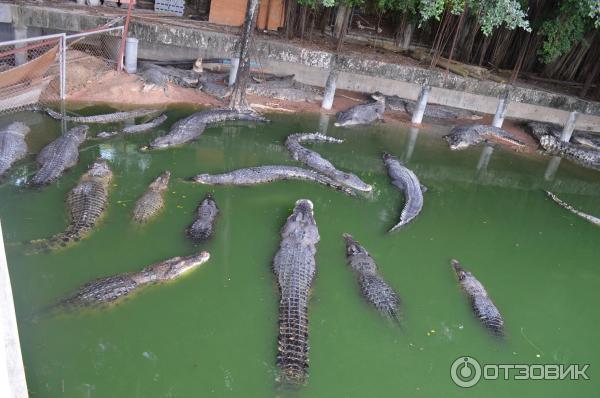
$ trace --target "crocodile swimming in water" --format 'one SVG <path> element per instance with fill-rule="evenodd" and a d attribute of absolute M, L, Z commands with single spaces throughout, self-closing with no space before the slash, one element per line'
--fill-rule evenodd
<path fill-rule="evenodd" d="M 336 168 L 329 161 L 325 159 L 319 154 L 302 146 L 302 142 L 318 142 L 341 143 L 344 141 L 318 133 L 300 133 L 288 136 L 285 142 L 285 145 L 294 160 L 301 162 L 337 182 L 349 188 L 364 192 L 368 192 L 372 191 L 372 186 L 364 182 L 354 174 L 341 171 Z"/>
<path fill-rule="evenodd" d="M 123 134 L 129 135 L 132 134 L 136 134 L 148 131 L 162 124 L 168 118 L 164 114 L 146 123 L 139 124 L 125 127 L 121 130 Z M 96 137 L 101 138 L 110 138 L 119 134 L 118 130 L 112 132 L 103 132 L 99 133 Z"/>
<path fill-rule="evenodd" d="M 28 148 L 25 139 L 26 135 L 30 133 L 30 128 L 22 122 L 14 122 L 0 130 L 0 177 L 2 177 L 11 166 L 17 161 L 23 158 L 27 155 Z"/>
<path fill-rule="evenodd" d="M 197 112 L 175 123 L 168 134 L 157 138 L 149 144 L 148 149 L 154 149 L 165 148 L 185 144 L 199 137 L 204 131 L 207 125 L 220 122 L 237 120 L 248 121 L 263 122 L 267 120 L 263 117 L 253 112 L 245 112 L 228 109 L 215 109 Z"/>
<path fill-rule="evenodd" d="M 146 222 L 158 214 L 164 206 L 164 194 L 168 187 L 170 177 L 171 173 L 169 171 L 165 171 L 160 175 L 151 183 L 146 191 L 136 203 L 133 212 L 133 220 L 138 223 Z"/>
<path fill-rule="evenodd" d="M 81 176 L 77 185 L 68 193 L 66 202 L 69 216 L 69 224 L 66 230 L 48 239 L 36 240 L 31 242 L 37 251 L 46 250 L 52 250 L 64 247 L 85 237 L 92 231 L 97 223 L 104 214 L 108 203 L 109 187 L 113 174 L 105 160 L 98 160 L 91 165 L 88 171 Z"/>
<path fill-rule="evenodd" d="M 64 116 L 61 114 L 50 109 L 46 109 L 46 112 L 55 119 L 73 122 L 94 124 L 95 123 L 99 124 L 108 123 L 119 122 L 140 117 L 158 114 L 161 110 L 153 109 L 140 109 L 132 111 L 117 112 L 108 114 L 89 116 Z"/>
<path fill-rule="evenodd" d="M 573 207 L 567 203 L 558 198 L 553 192 L 546 191 L 547 194 L 554 202 L 576 215 L 600 227 L 600 218 L 591 215 L 578 210 Z"/>
<path fill-rule="evenodd" d="M 557 155 L 567 159 L 583 166 L 597 170 L 600 170 L 600 151 L 599 151 L 580 145 L 573 144 L 561 141 L 555 137 L 550 135 L 546 135 L 540 138 L 540 145 L 549 155 Z"/>
<path fill-rule="evenodd" d="M 400 221 L 389 230 L 389 233 L 399 229 L 411 222 L 421 212 L 423 205 L 423 193 L 426 189 L 421 184 L 414 172 L 407 168 L 391 154 L 384 153 L 383 158 L 387 171 L 393 185 L 403 192 L 405 199 L 405 204 L 401 212 Z"/>
<path fill-rule="evenodd" d="M 451 263 L 457 275 L 460 284 L 463 290 L 470 300 L 471 307 L 475 315 L 485 328 L 486 328 L 493 334 L 500 337 L 504 336 L 504 320 L 498 309 L 492 301 L 483 285 L 469 272 L 465 271 L 457 260 L 452 260 Z"/>
<path fill-rule="evenodd" d="M 43 148 L 37 156 L 37 162 L 40 166 L 40 168 L 31 180 L 31 184 L 35 186 L 39 186 L 50 183 L 61 176 L 64 171 L 76 165 L 79 159 L 79 146 L 84 142 L 89 128 L 85 125 L 81 125 L 73 128 L 63 135 Z"/>
<path fill-rule="evenodd" d="M 193 242 L 197 244 L 203 241 L 205 241 L 211 238 L 214 232 L 216 219 L 220 211 L 211 193 L 208 193 L 196 210 L 196 217 L 193 223 L 186 230 L 187 235 Z"/>
<path fill-rule="evenodd" d="M 364 247 L 354 240 L 352 236 L 348 234 L 342 234 L 346 244 L 346 251 L 348 264 L 355 272 L 359 284 L 360 292 L 367 302 L 379 311 L 384 316 L 394 321 L 400 322 L 400 299 L 398 295 L 388 283 L 379 275 L 376 263 Z"/>
<path fill-rule="evenodd" d="M 351 196 L 355 196 L 355 192 L 349 189 L 328 177 L 314 171 L 292 166 L 276 165 L 262 166 L 240 169 L 225 173 L 219 174 L 199 174 L 190 179 L 196 183 L 214 185 L 253 185 L 272 182 L 282 180 L 306 180 L 316 182 L 341 191 Z"/>
<path fill-rule="evenodd" d="M 343 111 L 337 113 L 336 118 L 335 126 L 346 126 L 362 124 L 369 124 L 377 120 L 383 119 L 383 115 L 386 107 L 385 102 L 385 95 L 374 93 L 372 97 L 374 101 L 364 104 L 360 104 Z"/>
<path fill-rule="evenodd" d="M 279 306 L 279 323 L 277 365 L 280 370 L 278 381 L 285 385 L 301 385 L 307 383 L 309 360 L 309 349 L 308 310 L 310 290 L 316 270 L 315 256 L 316 252 L 316 245 L 320 239 L 313 212 L 313 204 L 310 200 L 300 199 L 296 203 L 292 213 L 288 218 L 281 232 L 281 240 L 279 249 L 273 259 L 273 271 L 276 277 L 280 295 Z"/>
<path fill-rule="evenodd" d="M 209 260 L 210 256 L 208 252 L 201 252 L 197 254 L 183 257 L 176 257 L 145 267 L 141 271 L 125 273 L 96 279 L 83 285 L 73 294 L 63 299 L 56 305 L 54 309 L 73 310 L 93 306 L 114 304 L 145 286 L 167 282 L 178 278 L 189 271 L 197 268 Z"/>
<path fill-rule="evenodd" d="M 503 142 L 520 147 L 525 147 L 524 143 L 515 138 L 508 131 L 489 125 L 469 125 L 465 126 L 458 126 L 452 129 L 451 132 L 443 137 L 447 142 L 451 150 L 462 150 L 472 145 L 476 145 L 482 143 Z"/>

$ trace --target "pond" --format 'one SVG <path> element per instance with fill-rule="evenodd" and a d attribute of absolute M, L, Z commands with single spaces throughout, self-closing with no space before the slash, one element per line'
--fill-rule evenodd
<path fill-rule="evenodd" d="M 196 142 L 179 148 L 146 152 L 138 149 L 166 131 L 172 123 L 194 111 L 187 107 L 170 107 L 166 124 L 145 135 L 101 141 L 87 140 L 82 146 L 80 163 L 52 185 L 36 190 L 25 183 L 35 170 L 34 156 L 18 163 L 0 187 L 0 209 L 29 389 L 31 397 L 158 397 L 224 396 L 259 397 L 290 394 L 305 397 L 420 396 L 424 397 L 591 396 L 597 394 L 600 377 L 594 368 L 600 355 L 598 291 L 600 284 L 600 230 L 548 200 L 543 190 L 549 188 L 578 209 L 600 216 L 600 180 L 597 173 L 562 161 L 555 172 L 547 171 L 552 159 L 495 148 L 492 153 L 480 147 L 452 153 L 441 138 L 451 127 L 432 125 L 418 132 L 400 124 L 385 123 L 367 127 L 339 128 L 319 115 L 268 115 L 272 124 L 228 123 L 208 128 Z M 317 247 L 317 270 L 309 308 L 310 364 L 308 384 L 295 393 L 279 389 L 275 383 L 278 293 L 271 267 L 280 239 L 279 232 L 298 198 L 312 199 L 321 240 Z M 185 182 L 186 177 L 266 164 L 296 165 L 282 145 L 288 133 L 325 130 L 345 143 L 309 145 L 341 169 L 351 171 L 375 187 L 372 196 L 354 198 L 312 182 L 288 181 L 252 187 L 203 186 Z M 191 254 L 200 250 L 210 251 L 211 259 L 200 268 L 171 283 L 149 287 L 116 306 L 48 316 L 42 310 L 94 278 L 136 270 L 174 256 Z M 27 254 L 27 241 L 57 234 L 66 228 L 65 196 L 96 157 L 106 158 L 114 174 L 107 214 L 88 238 L 69 248 L 51 253 Z M 469 390 L 456 386 L 450 378 L 450 366 L 459 356 L 470 355 L 483 364 L 590 364 L 587 380 L 561 381 L 483 380 Z M 351 233 L 374 257 L 384 278 L 400 294 L 404 313 L 401 327 L 387 322 L 361 299 L 354 276 L 347 264 L 342 233 Z M 404 198 L 390 183 L 380 156 L 384 150 L 401 157 L 427 187 L 424 209 L 414 222 L 392 235 L 386 231 L 397 222 Z M 449 263 L 455 257 L 482 282 L 505 318 L 506 338 L 501 341 L 487 334 L 474 317 Z M 140 227 L 130 221 L 133 205 L 154 178 L 166 169 L 173 173 L 163 212 L 153 221 Z M 212 192 L 221 212 L 213 240 L 195 247 L 184 233 L 205 193 Z M 28 145 L 34 154 L 60 134 L 60 123 L 40 114 L 23 113 L 2 118 L 1 122 L 25 119 L 32 127 Z M 91 106 L 80 113 L 94 114 L 108 109 Z M 117 126 L 92 126 L 91 134 Z"/>

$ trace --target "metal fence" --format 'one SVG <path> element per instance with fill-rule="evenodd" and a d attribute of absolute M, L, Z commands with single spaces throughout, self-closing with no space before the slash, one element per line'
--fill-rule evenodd
<path fill-rule="evenodd" d="M 68 98 L 68 95 L 84 88 L 87 83 L 101 78 L 112 69 L 116 71 L 123 32 L 123 26 L 119 27 L 107 28 L 70 35 L 63 33 L 4 42 L 0 42 L 0 113 L 19 111 L 38 104 L 44 105 L 55 103 Z"/>

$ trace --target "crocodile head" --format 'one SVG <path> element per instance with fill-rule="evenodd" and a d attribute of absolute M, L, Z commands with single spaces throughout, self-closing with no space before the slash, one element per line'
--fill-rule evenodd
<path fill-rule="evenodd" d="M 347 255 L 349 256 L 359 254 L 361 253 L 368 254 L 364 248 L 359 244 L 354 239 L 350 234 L 345 233 L 342 235 L 346 243 Z"/>
<path fill-rule="evenodd" d="M 7 126 L 5 131 L 9 133 L 18 135 L 25 136 L 31 131 L 29 127 L 23 123 L 21 122 L 14 122 Z"/>
<path fill-rule="evenodd" d="M 210 257 L 210 253 L 204 251 L 194 255 L 183 257 L 176 257 L 152 266 L 145 270 L 145 273 L 149 275 L 154 280 L 172 280 L 177 278 L 188 271 L 196 268 L 208 261 Z"/>
<path fill-rule="evenodd" d="M 91 165 L 87 173 L 91 177 L 106 178 L 110 179 L 112 176 L 112 172 L 109 167 L 107 162 L 103 159 L 98 159 Z"/>
<path fill-rule="evenodd" d="M 469 274 L 467 271 L 465 271 L 457 260 L 453 259 L 452 261 L 451 259 L 451 264 L 455 271 L 457 275 L 459 281 L 461 281 L 465 279 Z"/>
<path fill-rule="evenodd" d="M 167 189 L 168 187 L 169 182 L 171 174 L 170 171 L 165 171 L 150 184 L 150 188 L 157 191 L 163 191 Z"/>
<path fill-rule="evenodd" d="M 85 125 L 80 125 L 73 128 L 66 133 L 71 135 L 76 139 L 78 143 L 82 143 L 86 139 L 87 133 L 89 129 L 89 126 Z"/>
<path fill-rule="evenodd" d="M 467 148 L 470 144 L 466 138 L 465 134 L 469 127 L 461 127 L 453 129 L 451 133 L 444 136 L 443 137 L 447 142 L 451 150 L 461 150 Z"/>
<path fill-rule="evenodd" d="M 375 101 L 380 102 L 385 104 L 386 100 L 386 98 L 384 94 L 380 92 L 376 92 L 372 94 L 371 95 L 371 99 L 372 97 Z"/>

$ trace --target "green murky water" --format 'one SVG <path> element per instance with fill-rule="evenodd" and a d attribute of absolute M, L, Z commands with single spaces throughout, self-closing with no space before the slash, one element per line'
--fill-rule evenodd
<path fill-rule="evenodd" d="M 342 130 L 329 123 L 328 133 L 347 140 L 343 145 L 314 145 L 317 150 L 339 167 L 351 170 L 376 187 L 371 200 L 353 199 L 331 189 L 304 182 L 286 182 L 254 187 L 207 187 L 186 183 L 180 179 L 201 172 L 216 172 L 263 164 L 294 164 L 281 144 L 288 133 L 320 129 L 319 116 L 272 116 L 272 124 L 253 126 L 241 124 L 209 128 L 196 143 L 180 148 L 144 154 L 137 149 L 192 109 L 171 108 L 168 123 L 152 133 L 125 139 L 85 143 L 79 164 L 56 183 L 39 191 L 21 185 L 34 170 L 33 157 L 20 163 L 0 189 L 0 210 L 31 397 L 178 397 L 223 396 L 258 397 L 286 395 L 274 385 L 278 298 L 270 266 L 279 241 L 279 231 L 297 198 L 313 199 L 321 239 L 317 255 L 318 270 L 310 307 L 310 382 L 295 395 L 309 397 L 417 396 L 429 397 L 598 396 L 600 381 L 599 297 L 600 275 L 600 230 L 547 200 L 541 188 L 552 188 L 560 197 L 593 214 L 600 215 L 600 175 L 562 161 L 552 180 L 546 180 L 549 158 L 526 157 L 496 148 L 486 167 L 480 147 L 452 154 L 439 137 L 450 128 L 440 126 L 420 133 L 411 154 L 409 129 L 389 124 Z M 210 188 L 222 211 L 214 240 L 200 247 L 211 252 L 212 259 L 200 269 L 173 283 L 148 288 L 114 308 L 53 317 L 36 317 L 38 311 L 93 278 L 140 269 L 145 265 L 198 250 L 183 235 L 196 206 Z M 115 175 L 108 214 L 90 237 L 70 249 L 52 254 L 24 255 L 24 247 L 14 243 L 50 236 L 66 226 L 65 195 L 96 156 L 108 158 Z M 461 355 L 470 355 L 485 363 L 589 363 L 589 381 L 483 381 L 465 391 L 452 383 L 449 370 L 452 362 Z M 359 297 L 354 278 L 345 261 L 342 232 L 350 232 L 371 252 L 388 282 L 398 291 L 403 301 L 405 318 L 403 330 L 384 321 Z M 408 228 L 393 235 L 385 234 L 398 218 L 403 196 L 391 187 L 379 156 L 384 149 L 404 158 L 429 189 L 422 214 Z M 458 258 L 483 282 L 506 319 L 507 337 L 503 343 L 492 339 L 476 322 L 449 266 L 450 258 Z M 167 168 L 173 173 L 165 211 L 153 222 L 140 228 L 130 223 L 132 206 L 151 180 Z M 59 123 L 36 114 L 22 114 L 33 126 L 29 144 L 35 152 L 61 133 Z"/>

